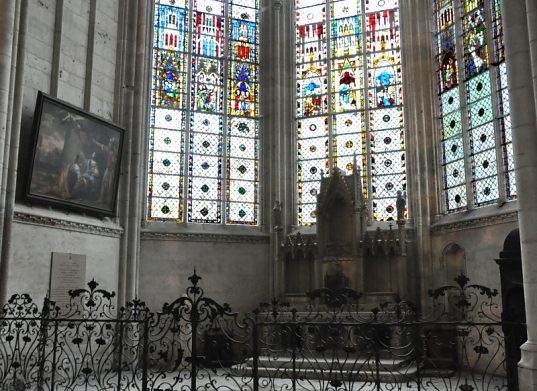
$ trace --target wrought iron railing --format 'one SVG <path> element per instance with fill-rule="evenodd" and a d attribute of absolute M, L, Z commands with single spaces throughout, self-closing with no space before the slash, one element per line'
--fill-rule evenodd
<path fill-rule="evenodd" d="M 201 278 L 194 272 L 185 295 L 164 306 L 160 312 L 151 312 L 143 301 L 135 300 L 115 310 L 114 293 L 99 289 L 95 281 L 88 282 L 88 288 L 70 291 L 70 304 L 62 309 L 46 298 L 41 308 L 26 294 L 13 295 L 0 314 L 0 390 L 210 390 L 273 391 L 306 390 L 507 390 L 516 389 L 516 358 L 505 344 L 521 344 L 526 325 L 502 321 L 497 291 L 472 283 L 462 274 L 455 279 L 456 284 L 431 291 L 428 315 L 420 314 L 415 306 L 400 299 L 371 308 L 362 303 L 362 295 L 349 289 L 337 291 L 322 289 L 308 293 L 309 303 L 302 308 L 292 308 L 275 300 L 261 305 L 250 314 L 233 313 L 230 307 L 205 296 L 199 284 Z"/>

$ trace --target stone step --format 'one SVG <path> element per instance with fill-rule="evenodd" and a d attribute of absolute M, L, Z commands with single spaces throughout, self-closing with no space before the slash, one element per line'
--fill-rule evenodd
<path fill-rule="evenodd" d="M 316 379 L 350 381 L 374 381 L 378 377 L 374 359 L 358 358 L 341 362 L 310 358 L 309 360 L 297 360 L 295 364 L 295 379 Z M 400 382 L 414 378 L 417 372 L 417 366 L 413 363 L 406 363 L 400 359 L 380 359 L 379 364 L 378 379 L 383 382 Z M 261 356 L 258 362 L 258 377 L 289 379 L 293 377 L 293 363 L 291 357 L 282 357 L 276 358 Z M 253 359 L 249 358 L 245 363 L 232 366 L 232 374 L 243 376 L 253 376 Z"/>
<path fill-rule="evenodd" d="M 364 367 L 375 369 L 375 358 L 353 357 L 349 357 L 341 359 L 330 360 L 326 357 L 318 356 L 319 357 L 312 356 L 310 357 L 297 357 L 295 364 L 297 368 L 304 367 L 309 367 L 313 365 L 317 368 L 325 370 L 351 370 Z M 288 356 L 279 357 L 263 356 L 258 357 L 258 367 L 292 368 L 293 364 L 292 358 Z M 394 371 L 398 368 L 408 366 L 403 359 L 397 358 L 381 358 L 379 360 L 379 367 L 390 371 Z M 253 357 L 246 360 L 245 364 L 249 366 L 253 366 Z"/>

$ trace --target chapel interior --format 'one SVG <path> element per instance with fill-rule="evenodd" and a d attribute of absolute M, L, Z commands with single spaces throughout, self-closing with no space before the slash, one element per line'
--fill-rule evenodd
<path fill-rule="evenodd" d="M 499 290 L 505 309 L 527 323 L 527 340 L 522 346 L 519 367 L 520 390 L 537 390 L 537 61 L 537 2 L 530 0 L 11 0 L 0 3 L 0 305 L 15 293 L 29 293 L 36 302 L 51 294 L 52 261 L 57 254 L 76 254 L 84 265 L 78 276 L 116 293 L 117 304 L 140 297 L 153 309 L 182 296 L 195 269 L 206 294 L 245 312 L 274 299 L 299 305 L 307 300 L 306 292 L 323 287 L 361 291 L 369 309 L 400 296 L 424 306 L 428 290 L 451 284 L 462 273 L 474 283 Z M 40 190 L 51 193 L 54 186 L 68 186 L 71 194 L 55 191 L 49 204 L 46 197 L 32 197 L 31 173 L 41 161 L 33 155 L 47 144 L 36 142 L 36 105 L 39 93 L 120 127 L 122 139 L 92 141 L 96 152 L 118 165 L 116 178 L 102 167 L 98 175 L 87 152 L 86 173 L 76 172 L 77 178 L 93 175 L 112 197 L 109 212 L 79 209 L 75 204 L 93 196 L 74 182 L 60 182 L 59 174 Z M 64 170 L 83 167 L 72 153 Z"/>

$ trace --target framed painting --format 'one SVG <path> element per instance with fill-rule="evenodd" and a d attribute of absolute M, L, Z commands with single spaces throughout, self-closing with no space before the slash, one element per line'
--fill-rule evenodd
<path fill-rule="evenodd" d="M 73 211 L 86 212 L 90 214 L 102 216 L 113 216 L 115 213 L 124 129 L 110 122 L 64 102 L 39 92 L 36 105 L 33 128 L 34 134 L 34 141 L 31 161 L 29 167 L 26 196 L 29 201 Z"/>

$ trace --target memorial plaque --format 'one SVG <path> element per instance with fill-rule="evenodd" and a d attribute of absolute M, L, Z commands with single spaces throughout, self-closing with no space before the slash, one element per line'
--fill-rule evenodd
<path fill-rule="evenodd" d="M 50 299 L 56 302 L 57 305 L 63 308 L 69 303 L 70 299 L 68 292 L 72 289 L 79 289 L 85 287 L 86 279 L 86 256 L 81 254 L 59 253 L 52 252 L 51 261 L 51 268 L 49 292 Z"/>

